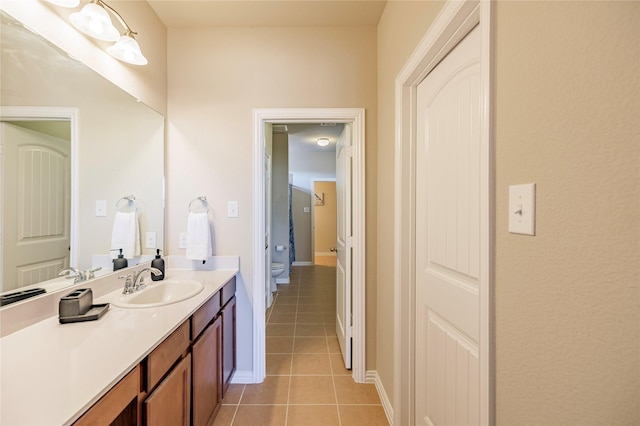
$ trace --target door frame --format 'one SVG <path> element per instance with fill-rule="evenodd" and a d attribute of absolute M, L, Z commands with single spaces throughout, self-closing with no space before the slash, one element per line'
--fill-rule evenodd
<path fill-rule="evenodd" d="M 73 266 L 77 264 L 78 235 L 78 217 L 79 202 L 78 198 L 79 156 L 78 108 L 68 107 L 13 106 L 2 106 L 0 109 L 0 121 L 70 121 L 70 127 L 70 226 L 69 233 L 71 250 L 70 250 L 69 264 Z M 4 199 L 0 193 L 0 227 L 4 218 L 3 210 L 4 208 Z M 0 243 L 0 271 L 3 266 L 2 263 L 4 248 Z"/>
<path fill-rule="evenodd" d="M 444 6 L 417 47 L 396 78 L 395 91 L 395 127 L 396 131 L 395 158 L 394 260 L 394 389 L 393 412 L 394 424 L 415 424 L 414 414 L 415 402 L 415 329 L 416 313 L 414 301 L 416 279 L 415 268 L 415 208 L 416 166 L 417 86 L 428 74 L 477 24 L 481 28 L 481 121 L 480 125 L 481 161 L 481 209 L 480 310 L 480 424 L 489 425 L 495 424 L 495 360 L 493 314 L 495 199 L 493 123 L 493 64 L 492 49 L 494 45 L 493 12 L 492 2 L 475 0 L 448 1 Z"/>
<path fill-rule="evenodd" d="M 352 378 L 359 383 L 365 382 L 365 206 L 365 108 L 274 108 L 274 109 L 253 109 L 254 158 L 253 162 L 254 183 L 253 187 L 254 239 L 253 243 L 254 251 L 253 261 L 254 279 L 251 298 L 253 306 L 253 379 L 256 384 L 264 380 L 266 368 L 266 320 L 265 309 L 264 256 L 263 248 L 265 211 L 264 206 L 264 146 L 265 124 L 312 123 L 332 122 L 341 123 L 350 123 L 352 127 L 352 155 L 353 159 L 352 200 L 352 239 L 353 243 L 352 262 L 352 291 L 353 295 L 352 324 Z"/>

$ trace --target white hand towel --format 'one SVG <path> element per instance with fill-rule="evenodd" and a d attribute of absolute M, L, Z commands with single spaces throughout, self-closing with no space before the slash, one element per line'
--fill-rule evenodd
<path fill-rule="evenodd" d="M 111 257 L 116 258 L 119 253 L 118 249 L 122 249 L 124 258 L 131 259 L 140 255 L 140 235 L 136 211 L 132 212 L 117 212 L 114 219 L 111 242 L 111 249 L 116 251 L 111 251 Z"/>
<path fill-rule="evenodd" d="M 208 217 L 208 213 L 198 213 L 190 212 L 188 217 L 187 232 L 187 238 L 186 259 L 199 260 L 206 261 L 212 254 L 212 245 Z"/>

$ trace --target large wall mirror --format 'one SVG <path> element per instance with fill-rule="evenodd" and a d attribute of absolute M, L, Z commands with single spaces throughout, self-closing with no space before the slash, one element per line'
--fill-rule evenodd
<path fill-rule="evenodd" d="M 164 238 L 164 117 L 25 27 L 6 13 L 0 11 L 0 39 L 1 47 L 0 70 L 0 128 L 1 158 L 0 218 L 2 229 L 2 267 L 0 293 L 6 294 L 36 287 L 51 291 L 72 284 L 73 280 L 58 278 L 59 271 L 70 266 L 85 270 L 101 266 L 101 274 L 109 272 L 111 266 L 112 232 L 117 211 L 137 213 L 139 254 L 130 258 L 130 266 L 151 258 L 157 248 L 162 249 Z"/>

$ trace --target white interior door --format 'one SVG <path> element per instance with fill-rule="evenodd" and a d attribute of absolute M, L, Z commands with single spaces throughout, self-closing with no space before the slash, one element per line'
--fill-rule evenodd
<path fill-rule="evenodd" d="M 416 344 L 415 349 L 416 383 L 415 418 L 418 425 L 457 425 L 478 424 L 480 419 L 479 333 L 480 329 L 480 197 L 480 32 L 477 26 L 443 60 L 417 88 L 418 121 L 416 177 Z"/>
<path fill-rule="evenodd" d="M 65 140 L 3 122 L 0 126 L 0 137 L 2 141 L 3 164 L 2 189 L 4 194 L 3 205 L 4 228 L 2 233 L 3 257 L 2 291 L 6 291 L 57 277 L 58 271 L 69 266 L 70 222 L 70 142 Z"/>
<path fill-rule="evenodd" d="M 336 331 L 347 370 L 352 368 L 352 255 L 352 225 L 351 221 L 352 199 L 351 193 L 352 185 L 351 179 L 352 173 L 351 125 L 346 123 L 344 129 L 338 140 L 336 147 L 336 171 L 337 225 L 336 288 L 337 293 L 336 304 Z"/>

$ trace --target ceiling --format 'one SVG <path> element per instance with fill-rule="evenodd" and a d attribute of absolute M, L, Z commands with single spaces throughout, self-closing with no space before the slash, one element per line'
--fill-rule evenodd
<path fill-rule="evenodd" d="M 289 152 L 310 152 L 314 151 L 327 152 L 335 152 L 336 143 L 344 127 L 344 124 L 338 123 L 326 123 L 323 125 L 317 123 L 313 124 L 297 123 L 292 124 L 287 124 L 287 126 Z M 327 147 L 321 147 L 316 143 L 317 139 L 323 137 L 328 138 L 330 142 Z"/>
<path fill-rule="evenodd" d="M 265 0 L 147 0 L 161 21 L 168 27 L 244 26 L 253 27 L 291 27 L 314 26 L 328 27 L 345 26 L 376 26 L 385 7 L 387 1 L 357 0 L 293 0 L 289 1 Z"/>

